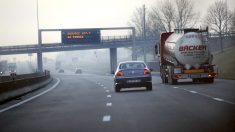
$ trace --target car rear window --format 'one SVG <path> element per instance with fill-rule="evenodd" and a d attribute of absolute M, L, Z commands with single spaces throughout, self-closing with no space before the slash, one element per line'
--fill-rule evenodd
<path fill-rule="evenodd" d="M 119 68 L 122 69 L 142 69 L 146 67 L 144 63 L 124 63 L 122 64 L 121 64 Z"/>

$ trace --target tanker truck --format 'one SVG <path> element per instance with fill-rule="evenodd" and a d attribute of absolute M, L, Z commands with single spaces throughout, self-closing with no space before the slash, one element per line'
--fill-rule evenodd
<path fill-rule="evenodd" d="M 213 83 L 215 75 L 212 63 L 213 56 L 210 52 L 207 38 L 208 34 L 208 27 L 206 30 L 192 29 L 175 29 L 174 32 L 165 32 L 160 35 L 160 43 L 155 46 L 156 53 L 159 57 L 160 69 L 160 74 L 162 81 L 162 83 L 166 83 L 175 84 L 177 83 L 179 79 L 192 79 L 193 82 L 202 82 Z"/>

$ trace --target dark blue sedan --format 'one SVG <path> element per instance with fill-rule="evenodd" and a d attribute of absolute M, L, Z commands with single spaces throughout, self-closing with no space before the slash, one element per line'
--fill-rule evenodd
<path fill-rule="evenodd" d="M 147 90 L 152 90 L 152 78 L 151 73 L 146 64 L 142 61 L 130 61 L 126 62 L 121 62 L 118 66 L 114 76 L 114 83 L 115 91 L 118 92 L 123 88 L 142 87 L 146 87 Z"/>

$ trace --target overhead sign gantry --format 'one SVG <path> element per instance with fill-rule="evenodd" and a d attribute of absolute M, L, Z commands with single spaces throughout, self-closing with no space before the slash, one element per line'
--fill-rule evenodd
<path fill-rule="evenodd" d="M 111 28 L 94 28 L 74 29 L 39 29 L 38 32 L 38 50 L 37 54 L 38 68 L 39 71 L 43 71 L 42 52 L 42 32 L 50 32 L 57 31 L 61 32 L 61 44 L 64 45 L 78 45 L 97 44 L 101 44 L 101 31 L 104 30 L 131 30 L 132 32 L 132 44 L 133 42 L 132 49 L 132 58 L 133 60 L 137 60 L 136 50 L 135 35 L 135 28 L 133 27 L 115 27 Z M 110 60 L 111 72 L 113 73 L 117 65 L 117 48 L 110 48 Z"/>

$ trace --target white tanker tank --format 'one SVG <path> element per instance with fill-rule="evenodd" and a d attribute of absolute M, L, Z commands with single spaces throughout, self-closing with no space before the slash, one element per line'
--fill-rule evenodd
<path fill-rule="evenodd" d="M 173 33 L 166 39 L 164 48 L 165 52 L 163 55 L 165 59 L 175 64 L 178 63 L 185 66 L 186 69 L 195 68 L 197 69 L 202 65 L 209 62 L 211 54 L 210 56 L 210 54 L 206 36 L 201 33 L 195 32 L 189 32 L 177 31 Z"/>
<path fill-rule="evenodd" d="M 199 81 L 203 81 L 211 83 L 214 81 L 215 74 L 213 68 L 214 65 L 211 64 L 212 60 L 212 56 L 209 50 L 209 47 L 207 39 L 208 30 L 190 29 L 184 29 L 182 30 L 175 30 L 175 32 L 170 32 L 162 33 L 160 39 L 160 45 L 159 43 L 160 49 L 160 73 L 163 83 L 168 83 L 168 80 L 172 84 L 176 84 L 178 79 L 191 79 L 195 82 Z M 158 49 L 158 45 L 156 45 L 156 49 Z M 156 54 L 158 54 L 158 50 L 156 50 Z"/>

